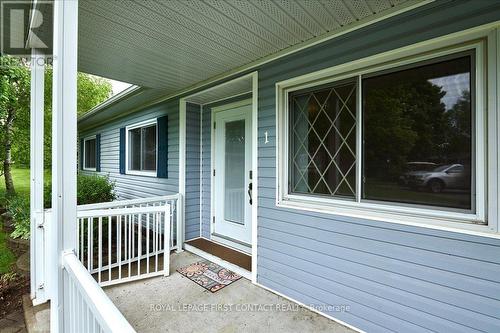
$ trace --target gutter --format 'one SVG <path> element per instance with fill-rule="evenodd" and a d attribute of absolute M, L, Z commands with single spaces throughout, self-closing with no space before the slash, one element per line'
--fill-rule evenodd
<path fill-rule="evenodd" d="M 133 85 L 128 88 L 99 104 L 78 118 L 78 123 L 79 123 L 90 118 L 96 114 L 107 108 L 128 98 L 141 93 L 147 88 L 144 88 L 139 86 Z"/>

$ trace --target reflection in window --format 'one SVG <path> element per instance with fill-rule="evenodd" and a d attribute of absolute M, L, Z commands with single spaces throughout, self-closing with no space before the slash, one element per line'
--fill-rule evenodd
<path fill-rule="evenodd" d="M 362 79 L 363 135 L 364 148 L 363 159 L 363 199 L 378 200 L 456 208 L 471 210 L 472 192 L 471 171 L 473 167 L 472 135 L 473 135 L 471 102 L 474 98 L 474 92 L 471 88 L 472 76 L 472 56 L 464 56 L 459 58 L 374 76 L 367 77 Z"/>
<path fill-rule="evenodd" d="M 344 82 L 318 88 L 299 91 L 290 94 L 290 135 L 290 187 L 292 193 L 300 193 L 354 198 L 356 186 L 355 176 L 356 154 L 356 84 L 352 82 Z"/>
<path fill-rule="evenodd" d="M 87 169 L 95 169 L 96 167 L 96 140 L 97 139 L 94 138 L 90 139 L 86 139 L 84 142 L 84 168 Z"/>
<path fill-rule="evenodd" d="M 157 128 L 156 124 L 143 127 L 136 128 L 128 130 L 128 169 L 134 171 L 156 171 L 156 162 L 157 136 L 156 132 Z"/>

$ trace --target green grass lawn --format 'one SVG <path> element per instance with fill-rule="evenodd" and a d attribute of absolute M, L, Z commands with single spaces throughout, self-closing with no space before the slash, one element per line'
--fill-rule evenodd
<path fill-rule="evenodd" d="M 15 189 L 17 194 L 22 195 L 29 196 L 30 190 L 30 170 L 27 168 L 13 168 L 12 173 L 14 184 Z M 0 198 L 5 198 L 5 183 L 3 175 L 0 179 Z M 45 170 L 45 182 L 50 181 L 50 170 Z"/>

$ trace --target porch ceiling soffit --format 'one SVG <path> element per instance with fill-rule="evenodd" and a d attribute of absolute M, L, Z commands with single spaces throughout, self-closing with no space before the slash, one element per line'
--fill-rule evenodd
<path fill-rule="evenodd" d="M 228 0 L 180 1 L 152 0 L 111 1 L 80 0 L 79 27 L 79 70 L 85 72 L 145 87 L 160 88 L 167 94 L 173 94 L 196 84 L 262 59 L 284 52 L 300 45 L 376 19 L 382 16 L 412 7 L 422 1 L 406 0 L 380 0 L 376 1 L 328 0 L 306 1 L 272 0 L 254 1 Z"/>

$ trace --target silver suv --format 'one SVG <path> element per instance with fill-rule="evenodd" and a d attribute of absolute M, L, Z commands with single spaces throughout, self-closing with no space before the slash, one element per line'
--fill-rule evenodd
<path fill-rule="evenodd" d="M 438 166 L 436 163 L 428 162 L 407 162 L 405 166 L 405 172 L 399 177 L 398 181 L 399 185 L 404 186 L 409 186 L 409 180 L 410 176 L 413 172 L 420 171 L 427 171 L 425 172 L 431 171 L 437 167 Z"/>
<path fill-rule="evenodd" d="M 408 173 L 408 185 L 413 188 L 427 188 L 434 193 L 439 193 L 445 189 L 469 189 L 470 185 L 470 175 L 462 164 L 450 164 L 437 167 L 430 171 L 414 171 Z"/>

